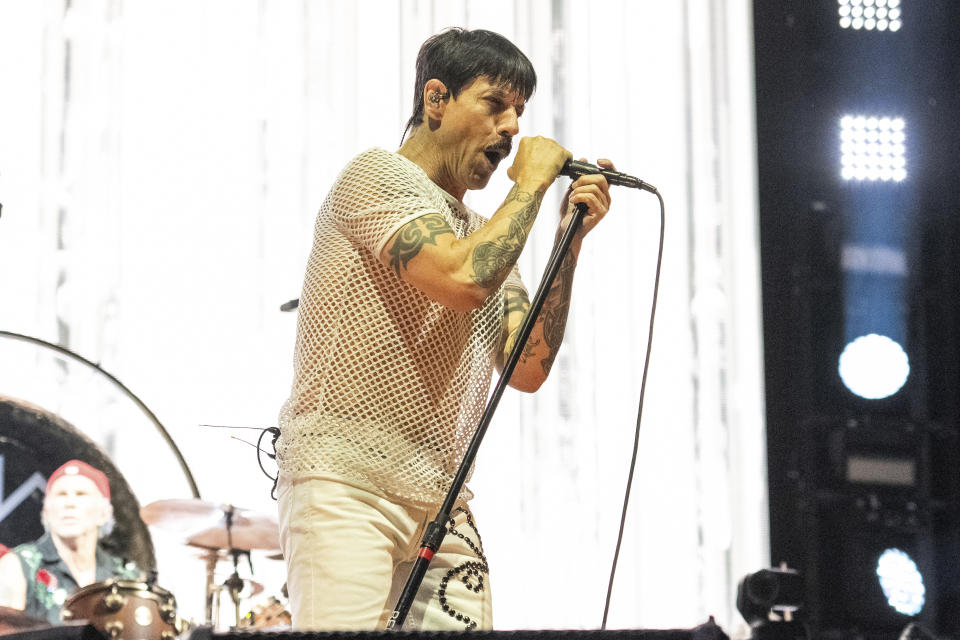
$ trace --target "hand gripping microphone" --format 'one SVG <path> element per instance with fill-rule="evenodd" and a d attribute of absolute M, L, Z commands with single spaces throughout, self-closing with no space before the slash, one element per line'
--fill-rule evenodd
<path fill-rule="evenodd" d="M 599 174 L 603 175 L 611 186 L 621 186 L 645 190 L 652 193 L 657 193 L 656 187 L 637 178 L 624 173 L 606 169 L 589 163 L 569 159 L 565 163 L 559 174 L 569 177 L 574 180 L 583 175 L 594 174 Z"/>

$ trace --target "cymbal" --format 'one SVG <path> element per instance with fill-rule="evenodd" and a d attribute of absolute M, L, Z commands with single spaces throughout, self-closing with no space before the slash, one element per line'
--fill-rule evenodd
<path fill-rule="evenodd" d="M 155 501 L 141 508 L 140 515 L 146 524 L 178 530 L 209 527 L 215 524 L 226 524 L 227 515 L 232 513 L 232 526 L 243 526 L 251 522 L 274 521 L 271 516 L 262 515 L 247 509 L 228 504 L 219 504 L 192 498 L 186 499 L 167 499 Z"/>
<path fill-rule="evenodd" d="M 211 549 L 229 549 L 248 550 L 259 549 L 274 550 L 279 549 L 279 530 L 275 518 L 230 505 L 220 505 L 196 499 L 168 499 L 156 501 L 141 508 L 141 518 L 148 524 L 182 534 L 189 545 Z M 229 535 L 227 526 L 228 518 L 230 522 Z"/>
<path fill-rule="evenodd" d="M 10 633 L 21 632 L 30 629 L 46 628 L 51 626 L 46 620 L 38 619 L 27 615 L 24 611 L 7 607 L 0 606 L 0 635 Z"/>
<path fill-rule="evenodd" d="M 196 559 L 209 562 L 212 560 L 218 564 L 222 562 L 232 562 L 232 557 L 230 551 L 226 549 L 218 548 L 210 548 L 198 545 L 189 545 L 194 551 L 190 553 L 190 556 Z M 250 553 L 254 562 L 258 562 L 261 560 L 283 560 L 282 552 L 276 549 L 261 549 L 245 550 L 239 549 L 244 553 Z M 246 559 L 241 561 L 245 563 Z"/>
<path fill-rule="evenodd" d="M 195 533 L 186 537 L 186 545 L 211 549 L 233 549 L 245 551 L 256 550 L 274 550 L 279 549 L 279 535 L 277 525 L 273 524 L 273 526 L 232 528 L 229 537 L 226 528 L 213 527 Z"/>

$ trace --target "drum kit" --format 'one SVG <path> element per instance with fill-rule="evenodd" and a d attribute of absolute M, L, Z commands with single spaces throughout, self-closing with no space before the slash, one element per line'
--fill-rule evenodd
<path fill-rule="evenodd" d="M 235 623 L 238 628 L 251 620 L 241 617 L 241 602 L 262 592 L 263 586 L 251 580 L 241 578 L 239 574 L 240 559 L 244 557 L 252 572 L 251 551 L 263 551 L 273 554 L 267 558 L 279 558 L 279 531 L 274 518 L 231 505 L 219 505 L 195 499 L 168 499 L 154 502 L 141 509 L 141 517 L 148 525 L 180 535 L 184 543 L 198 552 L 194 554 L 206 564 L 204 624 L 213 626 L 220 617 L 221 594 L 226 593 L 232 603 Z M 225 561 L 232 563 L 232 573 L 221 583 L 215 578 L 217 566 Z"/>
<path fill-rule="evenodd" d="M 147 524 L 177 535 L 184 544 L 195 551 L 194 556 L 206 565 L 204 620 L 199 623 L 183 620 L 178 616 L 175 596 L 149 579 L 144 582 L 114 579 L 88 585 L 69 596 L 63 604 L 62 618 L 67 622 L 84 620 L 110 638 L 124 640 L 171 640 L 183 636 L 199 625 L 217 627 L 221 610 L 221 594 L 227 594 L 232 605 L 232 619 L 235 629 L 290 629 L 290 615 L 281 598 L 270 597 L 267 602 L 251 608 L 246 615 L 241 615 L 242 603 L 263 592 L 263 584 L 240 577 L 240 559 L 244 558 L 252 571 L 251 551 L 263 551 L 267 560 L 280 560 L 278 525 L 273 518 L 231 505 L 220 505 L 196 499 L 168 499 L 151 503 L 140 510 L 141 519 Z M 0 634 L 17 633 L 46 626 L 45 622 L 28 617 L 21 611 L 0 607 Z M 217 567 L 228 562 L 233 572 L 222 582 L 217 579 Z"/>

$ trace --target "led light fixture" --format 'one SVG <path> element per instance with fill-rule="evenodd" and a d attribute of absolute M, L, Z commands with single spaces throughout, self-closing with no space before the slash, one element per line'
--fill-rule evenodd
<path fill-rule="evenodd" d="M 886 31 L 897 32 L 902 25 L 900 0 L 838 0 L 839 26 L 845 29 Z"/>
<path fill-rule="evenodd" d="M 888 397 L 899 391 L 906 381 L 910 372 L 909 360 L 907 355 L 898 343 L 885 336 L 870 334 L 865 336 L 861 336 L 846 345 L 839 359 L 838 372 L 845 386 L 853 393 L 866 399 L 876 400 Z"/>
<path fill-rule="evenodd" d="M 844 115 L 840 121 L 841 167 L 841 176 L 844 180 L 873 181 L 891 181 L 900 182 L 906 178 L 905 144 L 905 121 L 901 118 L 880 117 L 859 115 Z"/>
<path fill-rule="evenodd" d="M 876 572 L 883 592 L 890 606 L 899 613 L 908 616 L 913 616 L 919 614 L 925 605 L 925 588 L 922 576 L 916 564 L 909 555 L 899 549 L 891 548 L 886 550 L 878 557 Z"/>

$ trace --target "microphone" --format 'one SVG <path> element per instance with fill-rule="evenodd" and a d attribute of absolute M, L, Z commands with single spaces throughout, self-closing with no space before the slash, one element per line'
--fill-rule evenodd
<path fill-rule="evenodd" d="M 610 185 L 629 187 L 644 190 L 653 193 L 657 193 L 656 187 L 637 178 L 627 174 L 607 169 L 585 162 L 569 159 L 565 163 L 559 174 L 569 177 L 574 180 L 583 175 L 594 174 L 599 174 L 604 176 Z"/>

